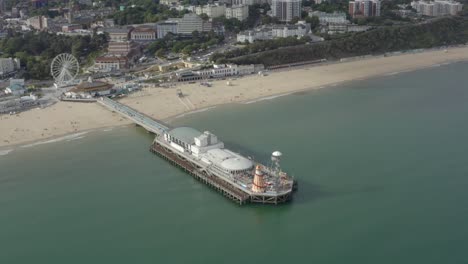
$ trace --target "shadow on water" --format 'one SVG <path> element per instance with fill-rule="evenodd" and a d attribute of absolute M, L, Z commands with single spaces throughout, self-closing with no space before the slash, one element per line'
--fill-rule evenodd
<path fill-rule="evenodd" d="M 383 185 L 354 186 L 336 187 L 328 187 L 303 180 L 298 180 L 298 189 L 294 196 L 293 203 L 301 204 L 305 204 L 325 199 L 334 198 L 347 197 L 347 196 L 381 192 L 385 189 Z"/>

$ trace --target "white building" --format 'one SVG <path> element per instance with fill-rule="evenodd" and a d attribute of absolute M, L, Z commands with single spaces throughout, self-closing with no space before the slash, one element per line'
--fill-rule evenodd
<path fill-rule="evenodd" d="M 346 23 L 350 22 L 346 19 L 346 14 L 342 12 L 327 13 L 325 12 L 315 11 L 311 11 L 307 14 L 311 17 L 314 16 L 318 17 L 320 24 L 325 25 L 329 23 Z"/>
<path fill-rule="evenodd" d="M 203 78 L 217 78 L 231 76 L 237 75 L 238 73 L 237 65 L 233 64 L 215 64 L 212 69 L 208 69 L 196 71 L 194 71 L 195 74 Z"/>
<path fill-rule="evenodd" d="M 222 78 L 231 76 L 252 74 L 257 72 L 263 70 L 264 68 L 263 64 L 238 65 L 234 64 L 214 64 L 213 68 L 201 70 L 190 72 L 181 73 L 177 73 L 178 81 L 190 81 L 206 79 L 217 78 Z"/>
<path fill-rule="evenodd" d="M 225 15 L 225 11 L 226 7 L 225 5 L 207 5 L 203 6 L 198 6 L 195 8 L 195 12 L 197 15 L 206 14 L 209 18 L 213 18 L 220 17 L 224 15 Z"/>
<path fill-rule="evenodd" d="M 243 31 L 237 34 L 237 41 L 242 43 L 246 41 L 250 43 L 259 40 L 267 40 L 277 38 L 294 37 L 292 36 L 301 37 L 308 35 L 311 29 L 309 24 L 303 21 L 299 21 L 296 25 L 278 25 L 267 27 L 258 28 L 253 30 Z"/>
<path fill-rule="evenodd" d="M 37 30 L 46 30 L 49 26 L 49 20 L 47 17 L 43 16 L 34 16 L 36 17 L 32 17 L 26 20 L 26 24 L 27 26 Z"/>
<path fill-rule="evenodd" d="M 452 15 L 456 15 L 463 10 L 463 4 L 453 1 L 445 1 L 437 0 L 432 2 L 426 1 L 412 1 L 411 6 L 419 13 L 426 16 L 437 16 Z"/>
<path fill-rule="evenodd" d="M 276 26 L 272 28 L 272 37 L 275 38 L 283 38 L 296 36 L 297 37 L 302 37 L 309 33 L 310 31 L 310 24 L 308 24 L 304 22 L 299 22 L 298 24 L 294 25 Z"/>
<path fill-rule="evenodd" d="M 180 1 L 178 0 L 160 0 L 160 4 L 169 6 L 173 6 L 179 4 Z"/>
<path fill-rule="evenodd" d="M 301 11 L 302 1 L 300 0 L 272 0 L 271 6 L 272 16 L 278 18 L 280 22 L 281 21 L 286 22 L 290 21 L 294 18 L 296 17 L 300 18 L 301 16 Z"/>
<path fill-rule="evenodd" d="M 225 9 L 225 14 L 226 18 L 235 18 L 239 20 L 239 21 L 243 21 L 247 19 L 249 15 L 249 6 L 247 5 L 234 5 Z"/>
<path fill-rule="evenodd" d="M 108 55 L 103 55 L 105 56 L 100 56 L 95 59 L 94 70 L 100 72 L 106 72 L 117 71 L 123 69 L 128 68 L 128 58 L 124 56 Z"/>
<path fill-rule="evenodd" d="M 267 0 L 230 0 L 228 3 L 228 4 L 233 5 L 246 5 L 250 6 L 256 4 L 260 4 L 269 3 L 269 1 Z"/>
<path fill-rule="evenodd" d="M 177 30 L 178 34 L 184 34 L 188 35 L 193 33 L 194 31 L 203 32 L 207 32 L 211 30 L 212 29 L 211 22 L 209 21 L 205 21 L 197 15 L 192 13 L 188 13 L 190 14 L 185 14 L 184 17 L 179 20 Z"/>
<path fill-rule="evenodd" d="M 2 77 L 12 73 L 20 69 L 20 60 L 16 58 L 0 58 L 0 77 Z"/>
<path fill-rule="evenodd" d="M 189 127 L 177 127 L 164 134 L 164 141 L 172 147 L 176 151 L 192 155 L 208 166 L 213 170 L 222 174 L 227 173 L 231 174 L 244 173 L 252 170 L 254 165 L 252 161 L 236 153 L 224 148 L 224 143 L 218 140 L 217 136 L 207 131 L 203 132 L 204 133 Z"/>
<path fill-rule="evenodd" d="M 145 27 L 137 27 L 132 30 L 130 34 L 130 39 L 134 41 L 144 42 L 145 41 L 152 41 L 156 39 L 156 32 L 153 28 Z"/>

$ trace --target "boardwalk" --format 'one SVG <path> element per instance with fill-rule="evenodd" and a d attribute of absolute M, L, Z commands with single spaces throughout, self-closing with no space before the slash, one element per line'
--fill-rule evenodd
<path fill-rule="evenodd" d="M 169 130 L 170 128 L 162 123 L 157 121 L 150 117 L 141 113 L 134 109 L 111 99 L 103 97 L 96 101 L 112 111 L 116 112 L 127 118 L 131 120 L 138 125 L 155 134 L 160 135 Z"/>

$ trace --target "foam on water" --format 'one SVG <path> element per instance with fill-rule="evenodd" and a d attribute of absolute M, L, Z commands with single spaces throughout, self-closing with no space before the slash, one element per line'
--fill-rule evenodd
<path fill-rule="evenodd" d="M 265 97 L 264 97 L 257 99 L 249 101 L 244 102 L 241 104 L 250 104 L 262 101 L 269 100 L 270 100 L 284 96 L 292 94 L 293 93 L 286 93 L 284 94 L 276 95 Z"/>
<path fill-rule="evenodd" d="M 6 149 L 4 150 L 0 150 L 0 156 L 3 156 L 8 154 L 12 152 L 14 149 Z"/>
<path fill-rule="evenodd" d="M 193 114 L 198 113 L 204 112 L 215 108 L 217 106 L 211 106 L 213 107 L 208 107 L 197 110 L 192 111 L 181 114 L 174 117 L 174 119 L 180 118 L 185 116 Z"/>
<path fill-rule="evenodd" d="M 69 141 L 81 138 L 83 138 L 85 134 L 89 133 L 87 132 L 81 132 L 73 134 L 72 134 L 61 137 L 56 138 L 48 140 L 35 142 L 30 144 L 27 144 L 19 147 L 23 148 L 27 148 L 32 147 L 39 145 L 53 143 L 64 141 Z"/>

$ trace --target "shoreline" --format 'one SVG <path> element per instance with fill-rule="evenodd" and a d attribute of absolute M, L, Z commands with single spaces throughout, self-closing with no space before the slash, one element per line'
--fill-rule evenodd
<path fill-rule="evenodd" d="M 379 58 L 366 58 L 349 62 L 342 62 L 326 65 L 314 65 L 291 68 L 284 71 L 271 71 L 266 77 L 254 75 L 232 78 L 233 85 L 228 85 L 223 80 L 214 80 L 212 88 L 202 87 L 197 84 L 179 84 L 176 88 L 181 90 L 187 96 L 181 99 L 176 96 L 176 89 L 150 88 L 123 99 L 119 101 L 152 117 L 170 123 L 179 118 L 192 114 L 215 109 L 220 106 L 230 104 L 251 104 L 267 100 L 271 100 L 296 93 L 332 87 L 355 81 L 374 78 L 389 77 L 403 73 L 468 61 L 468 47 L 449 48 L 447 52 L 441 50 Z M 34 109 L 11 116 L 0 116 L 0 135 L 6 135 L 7 139 L 0 140 L 0 156 L 5 155 L 16 149 L 26 145 L 45 144 L 56 139 L 83 132 L 87 133 L 98 130 L 124 126 L 131 124 L 129 121 L 105 109 L 96 103 L 92 104 L 85 104 L 60 102 L 53 106 L 43 109 Z M 287 83 L 288 78 L 294 79 L 294 83 Z M 48 121 L 40 122 L 41 117 Z"/>

